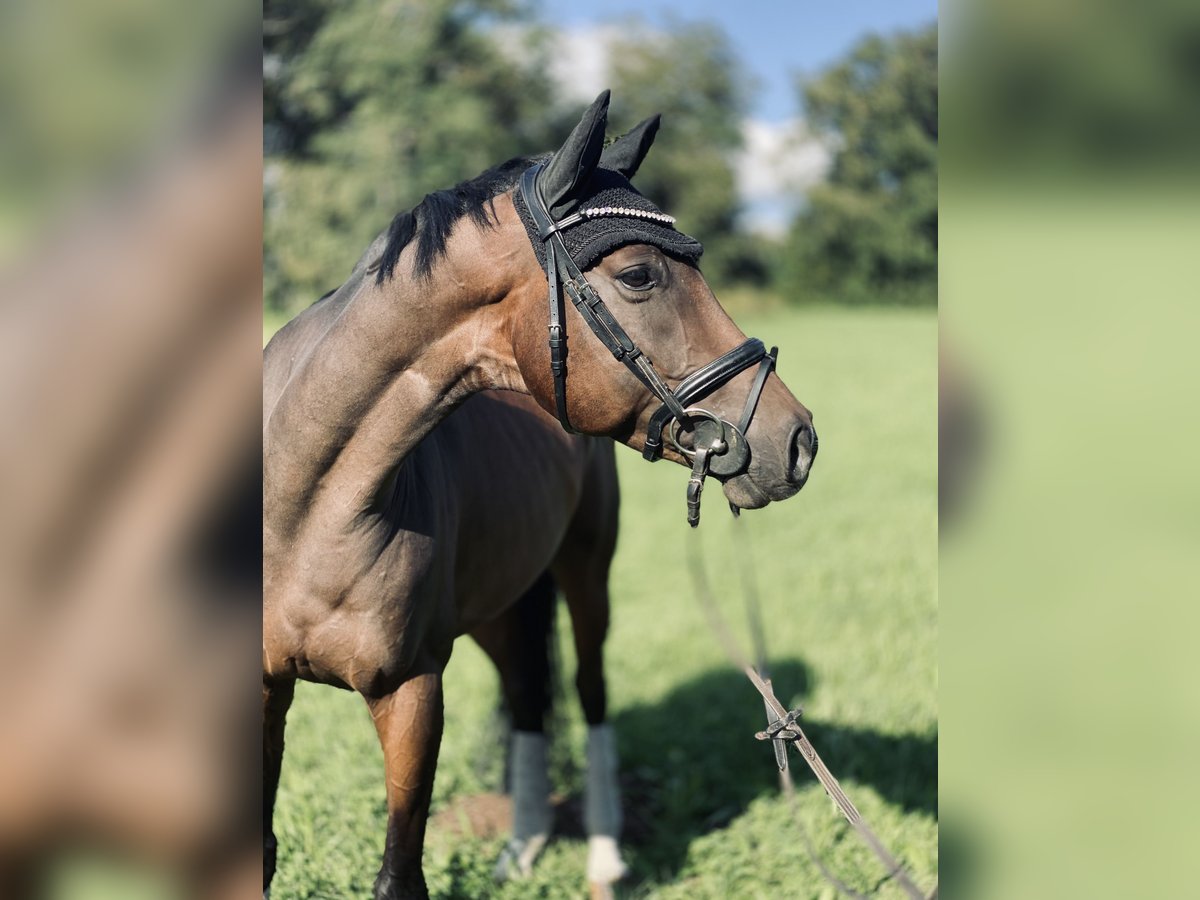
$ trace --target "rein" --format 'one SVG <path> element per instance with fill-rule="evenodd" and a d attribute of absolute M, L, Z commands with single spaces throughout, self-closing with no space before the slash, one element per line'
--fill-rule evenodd
<path fill-rule="evenodd" d="M 887 872 L 885 880 L 893 878 L 912 900 L 936 900 L 938 889 L 936 885 L 927 898 L 867 823 L 818 754 L 799 723 L 802 709 L 787 710 L 775 695 L 771 680 L 766 674 L 766 643 L 752 564 L 741 572 L 745 588 L 745 602 L 756 659 L 753 665 L 740 648 L 718 606 L 708 578 L 698 536 L 688 541 L 688 566 L 694 589 L 710 626 L 731 663 L 742 671 L 761 696 L 766 709 L 768 728 L 755 734 L 755 738 L 772 744 L 784 794 L 795 805 L 795 797 L 788 766 L 787 747 L 789 743 L 798 751 L 848 823 L 882 864 Z M 800 828 L 810 857 L 825 878 L 839 890 L 853 897 L 863 897 L 833 875 L 816 854 L 807 832 L 801 823 Z M 738 521 L 734 528 L 735 534 L 741 526 Z"/>
<path fill-rule="evenodd" d="M 545 271 L 549 289 L 549 347 L 558 419 L 566 431 L 574 433 L 567 410 L 567 341 L 564 294 L 569 298 L 596 337 L 662 404 L 649 421 L 642 456 L 652 463 L 662 456 L 664 429 L 672 446 L 693 464 L 687 490 L 688 523 L 694 527 L 699 523 L 701 491 L 708 473 L 726 478 L 746 471 L 751 457 L 746 435 L 769 374 L 774 368 L 778 353 L 777 347 L 768 352 L 760 339 L 751 338 L 690 374 L 672 391 L 653 364 L 621 326 L 568 252 L 561 235 L 565 229 L 600 216 L 642 218 L 660 223 L 674 220 L 664 214 L 632 209 L 582 209 L 556 221 L 541 196 L 537 181 L 544 164 L 536 164 L 523 173 L 518 187 L 546 250 Z M 737 425 L 694 405 L 755 364 L 760 367 Z M 691 447 L 683 446 L 683 431 L 691 432 Z"/>

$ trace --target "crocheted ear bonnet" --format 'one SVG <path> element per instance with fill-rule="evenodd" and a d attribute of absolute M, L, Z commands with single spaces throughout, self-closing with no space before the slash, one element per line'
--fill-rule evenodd
<path fill-rule="evenodd" d="M 674 218 L 666 214 L 636 190 L 627 178 L 615 170 L 599 165 L 590 177 L 583 198 L 572 211 L 584 213 L 587 219 L 560 232 L 569 255 L 582 270 L 586 270 L 606 255 L 622 246 L 636 243 L 653 245 L 669 255 L 691 263 L 698 260 L 704 249 L 698 241 L 674 228 Z M 514 191 L 514 200 L 517 211 L 529 236 L 540 265 L 545 269 L 546 261 L 545 246 L 519 191 Z"/>

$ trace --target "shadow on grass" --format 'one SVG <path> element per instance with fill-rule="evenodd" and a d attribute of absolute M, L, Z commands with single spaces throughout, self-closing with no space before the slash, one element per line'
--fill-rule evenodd
<path fill-rule="evenodd" d="M 696 838 L 733 820 L 757 797 L 778 791 L 778 777 L 771 748 L 753 737 L 766 723 L 762 702 L 743 674 L 731 669 L 714 670 L 675 689 L 659 703 L 622 710 L 614 719 L 620 750 L 626 814 L 625 838 L 638 849 L 639 861 L 659 873 L 678 873 L 690 843 Z M 806 733 L 839 781 L 867 784 L 887 800 L 906 810 L 937 815 L 937 734 L 887 735 L 871 730 L 814 721 L 806 717 L 801 720 Z M 795 660 L 774 663 L 771 674 L 782 703 L 807 695 L 811 686 L 807 666 Z M 795 779 L 802 786 L 814 777 L 798 754 L 788 751 Z"/>

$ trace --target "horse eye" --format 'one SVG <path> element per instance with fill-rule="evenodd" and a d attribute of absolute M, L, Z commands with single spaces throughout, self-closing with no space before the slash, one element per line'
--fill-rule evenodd
<path fill-rule="evenodd" d="M 634 290 L 647 290 L 655 286 L 655 282 L 649 269 L 645 267 L 637 267 L 624 271 L 618 275 L 619 280 L 627 287 Z"/>

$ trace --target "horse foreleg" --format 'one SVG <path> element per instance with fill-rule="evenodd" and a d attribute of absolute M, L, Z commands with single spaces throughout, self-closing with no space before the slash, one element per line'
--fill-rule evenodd
<path fill-rule="evenodd" d="M 428 894 L 422 870 L 422 851 L 439 747 L 443 729 L 443 700 L 441 667 L 430 666 L 407 679 L 391 694 L 367 700 L 383 750 L 386 776 L 388 820 L 384 857 L 374 890 L 375 900 L 398 900 L 402 898 L 426 898 Z"/>
<path fill-rule="evenodd" d="M 291 680 L 274 680 L 264 677 L 263 688 L 263 848 L 263 893 L 266 898 L 276 867 L 277 843 L 273 830 L 273 811 L 280 777 L 284 747 L 285 719 L 294 695 L 295 682 Z"/>

